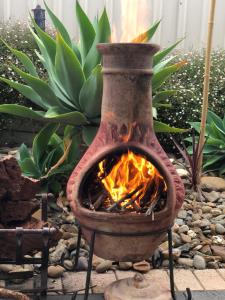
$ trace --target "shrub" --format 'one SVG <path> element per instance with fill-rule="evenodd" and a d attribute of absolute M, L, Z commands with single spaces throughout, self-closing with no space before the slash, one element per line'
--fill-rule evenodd
<path fill-rule="evenodd" d="M 41 76 L 45 77 L 45 71 L 38 60 L 36 56 L 35 51 L 37 47 L 32 35 L 27 25 L 19 22 L 13 24 L 9 23 L 0 23 L 0 37 L 14 48 L 22 51 L 26 51 L 27 55 L 31 58 L 38 67 L 39 72 Z M 10 65 L 13 64 L 19 67 L 20 63 L 12 54 L 6 46 L 2 43 L 0 43 L 0 73 L 2 77 L 8 78 L 11 80 L 19 81 L 20 79 L 18 75 L 13 71 Z M 16 103 L 22 105 L 28 105 L 34 108 L 35 106 L 21 94 L 17 91 L 6 84 L 0 81 L 0 104 L 5 104 Z M 8 131 L 15 127 L 13 126 L 15 118 L 9 115 L 4 114 L 0 114 L 0 132 L 4 129 Z M 23 121 L 26 122 L 26 120 Z"/>
<path fill-rule="evenodd" d="M 169 101 L 172 105 L 172 107 L 167 109 L 159 110 L 159 119 L 163 122 L 168 123 L 173 126 L 184 128 L 190 128 L 189 122 L 199 121 L 201 117 L 201 112 L 202 96 L 204 73 L 204 54 L 203 50 L 198 52 L 191 52 L 184 54 L 178 53 L 178 60 L 182 61 L 186 59 L 187 63 L 186 66 L 176 73 L 165 83 L 164 88 L 167 89 L 173 89 L 178 90 L 178 93 L 170 97 Z M 212 52 L 212 63 L 210 81 L 209 104 L 209 109 L 223 118 L 225 107 L 225 50 L 218 50 Z M 165 146 L 166 150 L 170 152 L 174 150 L 174 146 L 171 140 L 166 136 L 161 136 L 161 143 Z M 178 141 L 179 138 L 175 137 Z"/>
<path fill-rule="evenodd" d="M 169 99 L 172 104 L 172 107 L 167 109 L 167 113 L 165 115 L 165 110 L 159 112 L 159 118 L 164 121 L 172 125 L 175 125 L 179 127 L 189 127 L 189 122 L 199 121 L 201 114 L 202 95 L 204 72 L 204 52 L 189 52 L 189 53 L 177 55 L 180 61 L 186 60 L 187 62 L 186 66 L 172 76 L 164 85 L 165 89 L 175 89 L 179 91 Z M 222 118 L 224 114 L 225 104 L 225 50 L 220 50 L 212 52 L 212 63 L 210 80 L 209 103 L 209 109 L 217 114 Z"/>

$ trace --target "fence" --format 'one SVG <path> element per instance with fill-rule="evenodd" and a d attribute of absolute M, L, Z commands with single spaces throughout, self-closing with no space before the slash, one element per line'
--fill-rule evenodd
<path fill-rule="evenodd" d="M 111 24 L 114 29 L 114 36 L 116 36 L 118 41 L 122 38 L 128 39 L 131 36 L 135 37 L 135 33 L 139 32 L 155 21 L 162 19 L 160 28 L 155 36 L 154 41 L 164 47 L 180 38 L 185 37 L 184 41 L 180 44 L 180 48 L 186 50 L 201 49 L 205 44 L 207 27 L 208 11 L 210 0 L 79 0 L 80 4 L 92 19 L 96 14 L 101 12 L 105 5 L 108 12 Z M 38 3 L 44 6 L 43 0 L 0 0 L 0 21 L 18 20 L 27 22 L 29 13 Z M 47 3 L 64 23 L 71 33 L 74 38 L 78 38 L 78 33 L 77 26 L 74 20 L 75 8 L 75 0 L 46 0 Z M 225 48 L 225 0 L 217 0 L 216 17 L 213 46 L 215 48 Z M 47 17 L 46 21 L 49 26 L 50 22 Z"/>

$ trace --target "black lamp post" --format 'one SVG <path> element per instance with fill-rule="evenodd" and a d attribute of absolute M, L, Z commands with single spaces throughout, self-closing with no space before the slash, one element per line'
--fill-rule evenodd
<path fill-rule="evenodd" d="M 40 5 L 37 5 L 35 9 L 32 9 L 34 15 L 34 19 L 38 26 L 44 31 L 45 31 L 45 9 L 42 9 Z"/>

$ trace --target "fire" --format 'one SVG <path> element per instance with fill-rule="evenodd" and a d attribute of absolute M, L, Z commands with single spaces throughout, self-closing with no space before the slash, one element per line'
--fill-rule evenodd
<path fill-rule="evenodd" d="M 153 207 L 156 203 L 161 193 L 166 191 L 167 187 L 163 178 L 153 164 L 144 157 L 129 150 L 128 152 L 122 154 L 119 160 L 112 167 L 108 174 L 106 174 L 106 170 L 107 160 L 102 160 L 98 166 L 99 168 L 98 177 L 107 192 L 108 196 L 107 206 L 112 205 L 112 202 L 119 205 L 122 210 L 126 208 L 136 210 L 134 211 L 139 211 L 144 204 Z"/>
<path fill-rule="evenodd" d="M 122 32 L 118 32 L 118 26 L 117 28 L 114 26 L 112 31 L 111 42 L 130 42 L 137 36 L 142 32 L 145 32 L 147 27 L 149 26 L 149 17 L 150 19 L 149 13 L 150 9 L 149 8 L 149 1 L 147 0 L 124 0 L 120 2 L 121 8 L 120 6 L 121 15 L 121 23 L 120 28 L 122 28 Z"/>

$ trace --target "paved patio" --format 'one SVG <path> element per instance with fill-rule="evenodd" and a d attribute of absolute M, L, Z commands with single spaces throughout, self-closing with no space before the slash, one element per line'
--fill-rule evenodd
<path fill-rule="evenodd" d="M 190 288 L 194 293 L 194 299 L 205 299 L 225 300 L 225 269 L 221 269 L 213 270 L 215 269 L 196 270 L 174 269 L 176 293 L 177 291 L 179 295 L 178 299 L 184 299 L 181 292 L 186 290 L 186 288 Z M 48 288 L 51 295 L 58 299 L 56 295 L 63 292 L 65 294 L 75 292 L 76 290 L 80 290 L 79 294 L 83 294 L 84 292 L 86 277 L 86 272 L 65 272 L 61 278 L 55 279 L 48 279 Z M 135 272 L 133 271 L 110 271 L 106 273 L 100 274 L 93 271 L 91 278 L 91 287 L 90 294 L 98 294 L 103 293 L 106 286 L 116 280 L 134 276 Z M 168 270 L 155 270 L 155 269 L 148 272 L 145 276 L 150 279 L 153 278 L 160 280 L 169 286 L 169 274 Z M 21 284 L 10 285 L 10 287 L 18 290 L 23 289 L 28 289 L 33 287 L 33 278 Z M 206 291 L 208 291 L 208 296 L 202 293 Z M 100 295 L 95 299 L 101 299 Z M 57 294 L 53 290 L 58 290 Z M 0 282 L 0 286 L 4 283 Z"/>
<path fill-rule="evenodd" d="M 192 291 L 214 291 L 225 290 L 225 269 L 215 270 L 211 269 L 201 270 L 195 270 L 175 269 L 175 283 L 176 291 L 185 291 L 188 286 Z M 66 272 L 61 279 L 53 280 L 49 278 L 49 287 L 57 287 L 67 293 L 76 290 L 84 289 L 85 285 L 86 276 L 86 272 L 72 273 Z M 133 271 L 110 271 L 103 274 L 99 274 L 95 272 L 92 272 L 91 281 L 92 293 L 102 293 L 107 285 L 116 280 L 131 277 L 136 273 Z M 150 279 L 154 277 L 161 281 L 163 281 L 167 284 L 169 289 L 169 274 L 167 270 L 152 270 L 145 275 L 145 276 Z M 79 292 L 83 294 L 83 291 Z"/>

